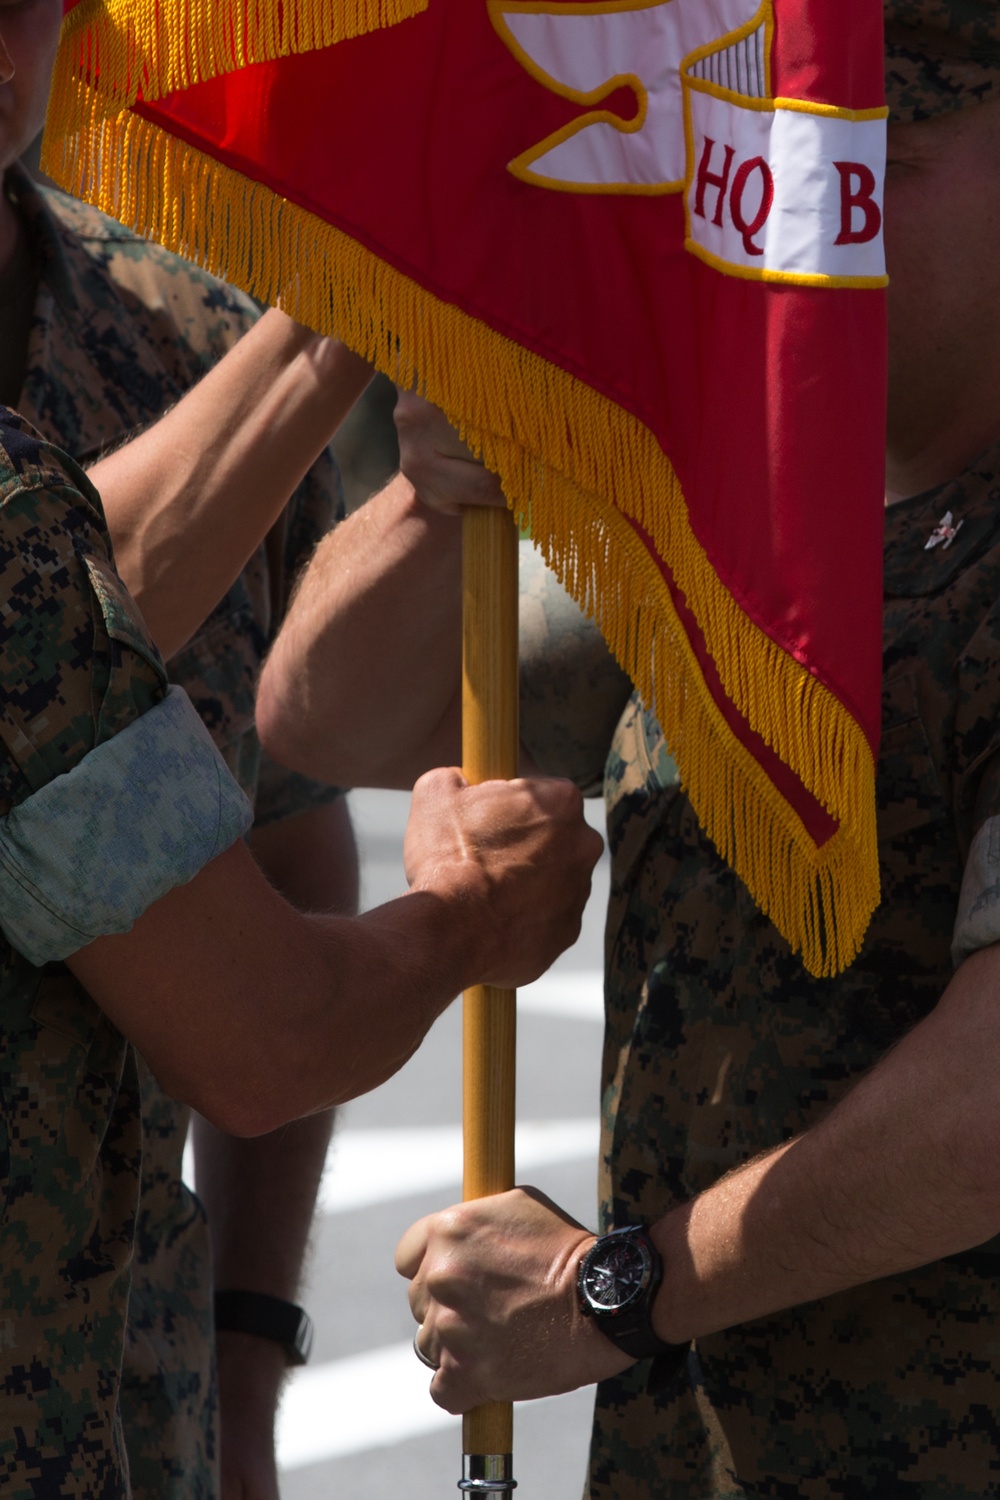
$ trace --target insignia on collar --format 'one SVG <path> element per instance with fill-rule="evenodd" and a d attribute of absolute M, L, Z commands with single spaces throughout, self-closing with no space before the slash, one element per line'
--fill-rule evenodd
<path fill-rule="evenodd" d="M 932 533 L 925 545 L 925 550 L 931 550 L 939 544 L 943 544 L 943 548 L 947 549 L 955 538 L 963 523 L 961 519 L 953 525 L 953 513 L 949 510 L 942 518 Z"/>

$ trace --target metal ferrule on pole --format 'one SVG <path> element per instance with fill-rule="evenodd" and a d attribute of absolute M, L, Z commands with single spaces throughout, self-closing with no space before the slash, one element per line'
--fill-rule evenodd
<path fill-rule="evenodd" d="M 461 1491 L 475 1495 L 501 1495 L 511 1493 L 517 1484 L 512 1475 L 512 1453 L 486 1454 L 465 1453 L 463 1457 L 463 1476 L 458 1485 Z"/>

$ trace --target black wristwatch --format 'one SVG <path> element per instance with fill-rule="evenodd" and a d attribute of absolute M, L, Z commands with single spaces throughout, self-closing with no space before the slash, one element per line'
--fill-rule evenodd
<path fill-rule="evenodd" d="M 662 1260 L 644 1226 L 634 1225 L 621 1228 L 599 1237 L 580 1260 L 577 1282 L 580 1308 L 616 1346 L 636 1360 L 671 1354 L 680 1361 L 690 1346 L 667 1343 L 653 1331 L 651 1311 L 652 1304 L 663 1278 Z"/>
<path fill-rule="evenodd" d="M 214 1293 L 214 1319 L 216 1330 L 246 1333 L 274 1341 L 283 1347 L 289 1364 L 297 1366 L 307 1363 L 311 1350 L 314 1332 L 312 1320 L 303 1308 L 282 1299 L 265 1294 L 240 1290 L 219 1290 Z"/>

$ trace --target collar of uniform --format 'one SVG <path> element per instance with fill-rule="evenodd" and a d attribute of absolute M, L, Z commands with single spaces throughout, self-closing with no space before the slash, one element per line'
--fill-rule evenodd
<path fill-rule="evenodd" d="M 939 591 L 996 537 L 1000 529 L 1000 439 L 959 477 L 934 489 L 887 507 L 885 522 L 885 555 L 884 588 L 887 597 L 918 597 Z M 928 550 L 927 541 L 950 510 L 955 524 L 962 523 L 955 537 L 947 547 L 942 543 Z"/>
<path fill-rule="evenodd" d="M 76 280 L 54 218 L 36 184 L 22 166 L 14 162 L 4 176 L 4 191 L 20 216 L 30 238 L 39 277 L 45 281 L 59 305 L 68 313 L 76 312 L 78 304 L 74 284 Z"/>

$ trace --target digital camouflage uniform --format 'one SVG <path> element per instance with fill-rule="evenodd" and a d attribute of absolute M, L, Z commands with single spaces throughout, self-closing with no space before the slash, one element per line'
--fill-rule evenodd
<path fill-rule="evenodd" d="M 836 979 L 813 980 L 704 835 L 672 774 L 657 721 L 633 700 L 616 733 L 605 784 L 613 874 L 607 934 L 608 1014 L 604 1068 L 603 1223 L 655 1220 L 716 1182 L 726 1171 L 816 1123 L 897 1039 L 932 1009 L 953 975 L 952 941 L 959 957 L 1000 935 L 1000 443 L 959 480 L 887 510 L 882 741 L 876 776 L 882 897 L 858 960 Z M 647 1363 L 599 1386 L 590 1491 L 595 1500 L 724 1500 L 743 1495 L 811 1499 L 876 1495 L 968 1500 L 1000 1492 L 1000 1259 L 990 1246 L 699 1340 L 682 1389 L 649 1396 Z M 950 547 L 925 545 L 948 509 L 962 525 Z"/>
<path fill-rule="evenodd" d="M 891 119 L 898 122 L 920 121 L 941 113 L 1000 99 L 1000 33 L 996 0 L 884 0 L 885 30 L 886 89 Z"/>
<path fill-rule="evenodd" d="M 184 693 L 172 687 L 141 619 L 111 566 L 110 542 L 98 498 L 74 464 L 39 439 L 23 421 L 0 407 L 0 1024 L 0 1414 L 0 1490 L 12 1500 L 66 1495 L 95 1500 L 126 1500 L 129 1482 L 117 1399 L 144 1149 L 137 1055 L 59 961 L 100 934 L 126 931 L 142 910 L 226 848 L 249 827 L 251 811 Z"/>
<path fill-rule="evenodd" d="M 18 409 L 47 437 L 85 464 L 160 416 L 227 352 L 258 315 L 248 298 L 158 247 L 144 243 L 111 219 L 59 193 L 41 191 L 15 168 L 5 186 L 28 233 L 39 277 Z M 147 1069 L 141 1065 L 144 1140 L 143 1182 L 122 1400 L 134 1495 L 140 1500 L 209 1500 L 217 1486 L 210 1261 L 202 1207 L 179 1178 L 189 1111 L 165 1096 Z M 286 771 L 263 757 L 253 724 L 255 682 L 262 659 L 278 627 L 293 578 L 338 514 L 339 480 L 332 455 L 326 454 L 312 468 L 281 519 L 192 641 L 168 665 L 170 677 L 188 692 L 233 773 L 256 807 L 258 823 L 276 821 L 334 797 L 338 792 Z"/>
<path fill-rule="evenodd" d="M 886 520 L 883 720 L 877 782 L 882 898 L 858 960 L 835 979 L 812 979 L 699 828 L 654 717 L 633 697 L 615 733 L 604 781 L 612 871 L 606 954 L 606 1032 L 603 1071 L 602 1226 L 652 1221 L 715 1183 L 724 1173 L 817 1122 L 899 1037 L 933 1009 L 963 956 L 1000 938 L 1000 442 L 956 481 L 889 508 Z M 1000 1492 L 1000 1237 L 984 1247 L 699 1340 L 679 1380 L 665 1387 L 648 1361 L 597 1387 L 588 1500 L 728 1500 L 748 1496 L 787 1500 L 973 1500 Z M 1000 4 L 995 0 L 887 0 L 887 91 L 892 119 L 907 122 L 1000 97 Z M 530 671 L 521 691 L 527 747 L 544 770 L 592 779 L 595 745 L 569 706 L 578 671 L 556 692 L 535 664 L 581 631 L 529 597 L 536 638 L 522 656 Z M 949 509 L 959 532 L 948 545 L 925 546 Z"/>

